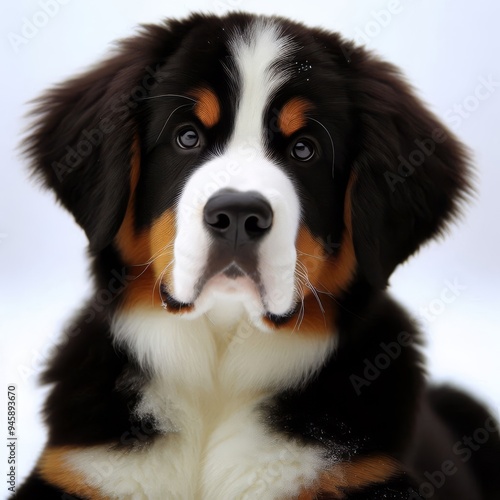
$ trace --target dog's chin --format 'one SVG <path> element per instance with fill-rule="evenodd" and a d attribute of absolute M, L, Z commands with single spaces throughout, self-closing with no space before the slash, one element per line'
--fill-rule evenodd
<path fill-rule="evenodd" d="M 178 300 L 174 291 L 170 290 L 166 285 L 161 284 L 161 294 L 165 309 L 171 312 L 181 313 L 187 318 L 193 318 L 209 312 L 216 307 L 227 305 L 228 313 L 237 304 L 241 305 L 253 322 L 261 324 L 264 319 L 270 325 L 278 327 L 287 323 L 297 311 L 298 303 L 294 302 L 283 312 L 269 310 L 266 306 L 265 293 L 258 284 L 238 268 L 232 267 L 209 279 L 195 296 L 192 301 L 186 302 Z"/>

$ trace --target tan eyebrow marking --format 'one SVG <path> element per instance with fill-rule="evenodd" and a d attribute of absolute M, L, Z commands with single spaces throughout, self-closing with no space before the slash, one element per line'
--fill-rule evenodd
<path fill-rule="evenodd" d="M 205 127 L 210 128 L 219 122 L 221 111 L 219 99 L 213 91 L 206 87 L 201 87 L 191 92 L 191 96 L 195 98 L 197 101 L 193 110 Z"/>
<path fill-rule="evenodd" d="M 284 136 L 288 137 L 301 128 L 305 126 L 306 122 L 306 113 L 312 108 L 312 104 L 307 99 L 296 97 L 287 102 L 283 107 L 278 118 L 278 126 Z"/>

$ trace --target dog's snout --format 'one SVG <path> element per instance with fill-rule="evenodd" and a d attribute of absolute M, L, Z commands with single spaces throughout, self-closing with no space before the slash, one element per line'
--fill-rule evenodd
<path fill-rule="evenodd" d="M 204 224 L 212 236 L 222 239 L 236 247 L 255 242 L 264 236 L 271 229 L 273 218 L 273 212 L 271 206 L 263 196 L 256 192 L 240 192 L 225 190 L 216 193 L 208 200 L 204 208 Z"/>

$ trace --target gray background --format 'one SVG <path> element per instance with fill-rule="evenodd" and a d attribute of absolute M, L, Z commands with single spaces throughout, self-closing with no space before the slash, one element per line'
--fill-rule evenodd
<path fill-rule="evenodd" d="M 362 43 L 401 67 L 426 103 L 472 149 L 477 167 L 477 195 L 446 239 L 428 245 L 391 277 L 392 291 L 419 320 L 426 334 L 426 352 L 431 380 L 457 383 L 483 398 L 498 416 L 500 407 L 500 304 L 499 295 L 500 270 L 498 248 L 500 130 L 499 4 L 485 0 L 470 2 L 463 0 L 388 0 L 357 2 L 350 0 L 293 2 L 261 0 L 187 0 L 183 3 L 154 0 L 44 0 L 52 5 L 51 16 L 44 15 L 43 1 L 23 1 L 4 4 L 0 21 L 3 76 L 1 97 L 0 264 L 0 316 L 2 377 L 1 436 L 5 434 L 6 383 L 18 384 L 19 480 L 28 473 L 44 443 L 45 435 L 39 413 L 45 391 L 36 385 L 37 376 L 65 321 L 90 292 L 85 257 L 86 238 L 68 214 L 55 205 L 53 197 L 28 181 L 26 166 L 15 149 L 25 125 L 26 102 L 54 83 L 68 77 L 105 55 L 113 40 L 130 35 L 138 23 L 158 21 L 165 17 L 181 17 L 193 11 L 222 13 L 234 9 L 260 13 L 285 15 L 300 21 L 337 31 Z M 482 80 L 497 82 L 478 100 L 473 97 Z M 27 21 L 40 24 L 21 43 L 19 37 Z M 6 451 L 0 453 L 0 464 L 6 463 Z"/>

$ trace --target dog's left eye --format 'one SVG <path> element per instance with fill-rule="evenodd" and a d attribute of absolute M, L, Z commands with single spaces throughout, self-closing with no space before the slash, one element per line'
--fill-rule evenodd
<path fill-rule="evenodd" d="M 294 145 L 291 151 L 292 156 L 297 160 L 305 162 L 309 160 L 313 157 L 315 153 L 315 149 L 314 144 L 309 140 L 304 138 L 298 140 Z"/>
<path fill-rule="evenodd" d="M 183 149 L 190 149 L 198 147 L 200 143 L 199 135 L 195 129 L 191 127 L 187 127 L 179 131 L 177 138 L 177 144 Z"/>

